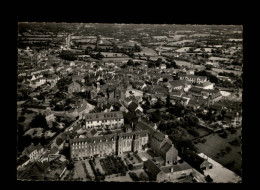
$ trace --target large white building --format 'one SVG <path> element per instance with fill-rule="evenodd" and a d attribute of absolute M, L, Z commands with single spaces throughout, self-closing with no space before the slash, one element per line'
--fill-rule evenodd
<path fill-rule="evenodd" d="M 114 128 L 121 127 L 124 123 L 123 113 L 120 111 L 116 111 L 118 112 L 107 112 L 95 113 L 91 113 L 85 114 L 85 118 L 86 124 L 85 128 L 87 129 L 92 128 L 96 128 L 100 126 L 100 127 L 104 126 L 108 126 L 110 128 Z"/>

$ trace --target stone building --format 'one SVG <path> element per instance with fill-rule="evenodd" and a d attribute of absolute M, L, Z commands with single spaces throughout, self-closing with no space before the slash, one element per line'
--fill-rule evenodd
<path fill-rule="evenodd" d="M 86 128 L 96 128 L 104 126 L 106 126 L 110 128 L 120 128 L 124 123 L 123 113 L 120 111 L 116 111 L 118 112 L 112 112 L 106 113 L 108 112 L 95 113 L 91 113 L 85 114 Z"/>
<path fill-rule="evenodd" d="M 103 156 L 116 154 L 119 155 L 123 153 L 124 152 L 134 151 L 138 151 L 142 150 L 144 146 L 148 143 L 148 131 L 138 131 L 134 132 L 117 134 L 111 134 L 102 136 L 98 136 L 85 138 L 70 139 L 70 148 L 71 158 L 81 158 L 88 157 L 92 158 L 94 156 Z"/>

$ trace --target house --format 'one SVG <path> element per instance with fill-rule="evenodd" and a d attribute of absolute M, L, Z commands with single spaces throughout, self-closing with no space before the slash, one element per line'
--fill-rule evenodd
<path fill-rule="evenodd" d="M 85 82 L 84 75 L 73 75 L 72 77 L 72 81 L 78 81 L 84 83 Z"/>
<path fill-rule="evenodd" d="M 78 125 L 74 125 L 72 128 L 72 131 L 76 131 L 75 132 L 81 129 L 81 125 L 80 124 L 76 124 Z"/>
<path fill-rule="evenodd" d="M 166 64 L 161 64 L 160 67 L 160 69 L 166 69 Z"/>
<path fill-rule="evenodd" d="M 178 152 L 177 150 L 172 143 L 167 142 L 162 146 L 161 147 L 161 152 L 160 154 L 164 160 L 164 165 L 171 165 L 178 160 L 177 159 Z"/>
<path fill-rule="evenodd" d="M 163 172 L 161 170 L 152 160 L 149 159 L 145 161 L 144 164 L 144 169 L 148 174 L 149 172 L 150 178 L 153 181 L 157 181 L 158 179 L 158 175 L 164 175 L 162 174 Z"/>
<path fill-rule="evenodd" d="M 210 96 L 219 92 L 219 90 L 207 89 L 202 89 L 201 92 L 202 97 L 204 98 L 208 98 Z"/>
<path fill-rule="evenodd" d="M 228 124 L 229 124 L 234 127 L 241 125 L 242 119 L 241 115 L 239 115 L 239 113 L 234 111 L 230 111 L 230 112 L 225 113 L 223 120 L 223 123 Z"/>
<path fill-rule="evenodd" d="M 217 102 L 222 99 L 223 96 L 222 95 L 220 92 L 221 91 L 218 91 L 210 95 L 209 96 L 209 104 L 215 104 L 213 103 Z"/>
<path fill-rule="evenodd" d="M 230 78 L 225 76 L 221 76 L 217 75 L 217 77 L 219 80 L 226 81 L 231 81 L 231 79 Z"/>
<path fill-rule="evenodd" d="M 194 84 L 198 84 L 203 83 L 207 81 L 207 77 L 205 76 L 190 75 L 184 74 L 178 74 L 179 79 L 181 80 L 185 80 L 190 82 Z"/>
<path fill-rule="evenodd" d="M 98 131 L 96 129 L 92 129 L 88 134 L 89 137 L 93 137 L 98 136 Z"/>
<path fill-rule="evenodd" d="M 183 91 L 179 90 L 175 91 L 173 91 L 169 93 L 171 98 L 171 96 L 173 96 L 177 97 L 181 97 L 183 95 Z"/>
<path fill-rule="evenodd" d="M 199 155 L 192 151 L 188 149 L 186 149 L 182 154 L 182 156 L 183 160 L 192 166 L 192 167 L 200 172 L 202 172 L 204 170 L 208 169 L 212 167 L 212 164 L 207 161 L 207 159 L 201 158 Z"/>
<path fill-rule="evenodd" d="M 106 112 L 95 113 L 91 113 L 85 114 L 85 118 L 86 124 L 85 128 L 93 128 L 99 126 L 103 126 L 118 127 L 122 126 L 124 123 L 123 113 L 120 111 L 116 111 L 118 112 L 110 112 L 104 113 Z"/>
<path fill-rule="evenodd" d="M 84 100 L 79 104 L 79 108 L 78 106 L 77 110 L 79 118 L 79 119 L 83 118 L 85 112 L 86 114 L 89 110 L 90 105 Z"/>
<path fill-rule="evenodd" d="M 68 93 L 79 92 L 81 91 L 81 85 L 78 83 L 74 81 L 74 83 L 73 81 L 70 85 L 69 83 L 68 89 Z"/>
<path fill-rule="evenodd" d="M 53 147 L 50 151 L 48 157 L 48 162 L 49 162 L 55 159 L 60 156 L 59 153 L 59 151 L 57 147 Z"/>
<path fill-rule="evenodd" d="M 195 85 L 195 87 L 201 88 L 204 89 L 214 89 L 214 83 L 212 83 L 208 81 L 201 83 Z"/>
<path fill-rule="evenodd" d="M 241 177 L 236 174 L 232 171 L 226 168 L 214 160 L 203 153 L 201 153 L 197 155 L 206 160 L 209 162 L 210 166 L 211 167 L 205 168 L 203 168 L 203 172 L 205 176 L 209 175 L 212 179 L 214 183 L 238 183 L 242 181 Z"/>
<path fill-rule="evenodd" d="M 65 141 L 60 138 L 57 138 L 56 143 L 58 150 L 62 150 L 64 145 L 64 143 Z"/>
<path fill-rule="evenodd" d="M 55 115 L 52 113 L 51 113 L 45 116 L 45 118 L 47 123 L 50 128 L 52 127 L 52 122 L 56 121 L 55 120 Z"/>
<path fill-rule="evenodd" d="M 202 95 L 202 88 L 195 87 L 191 87 L 188 92 L 193 96 L 196 97 L 201 97 Z"/>
<path fill-rule="evenodd" d="M 166 162 L 163 164 L 168 165 L 172 164 L 177 161 L 178 152 L 176 148 L 173 146 L 172 142 L 168 137 L 167 135 L 163 135 L 161 132 L 155 131 L 151 133 L 150 134 L 149 139 L 149 143 L 153 150 L 156 154 L 162 156 Z"/>
<path fill-rule="evenodd" d="M 137 110 L 138 104 L 132 101 L 128 106 L 129 111 L 134 112 L 135 112 L 136 108 Z"/>
<path fill-rule="evenodd" d="M 169 92 L 173 91 L 174 89 L 174 91 L 178 90 L 182 90 L 183 89 L 187 86 L 187 82 L 184 80 L 172 80 L 174 81 L 170 81 L 166 83 L 166 86 L 169 88 Z"/>
<path fill-rule="evenodd" d="M 148 160 L 144 162 L 144 168 L 147 173 L 149 173 L 151 180 L 159 182 L 167 181 L 171 181 L 176 180 L 176 182 L 180 179 L 184 178 L 188 176 L 192 173 L 193 173 L 193 169 L 188 163 L 184 162 L 180 164 L 176 165 L 166 166 L 160 167 L 155 164 L 152 160 L 148 159 Z"/>
<path fill-rule="evenodd" d="M 30 161 L 35 161 L 39 159 L 44 150 L 44 149 L 41 145 L 41 144 L 36 145 L 36 147 L 33 143 L 23 151 L 23 155 L 25 155 L 30 158 Z"/>
<path fill-rule="evenodd" d="M 174 165 L 168 166 L 164 166 L 160 168 L 163 173 L 162 175 L 158 175 L 158 181 L 177 181 L 193 174 L 193 168 L 187 163 L 185 162 Z"/>

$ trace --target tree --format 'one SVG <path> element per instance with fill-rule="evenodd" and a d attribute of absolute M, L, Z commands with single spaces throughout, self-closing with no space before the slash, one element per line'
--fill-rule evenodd
<path fill-rule="evenodd" d="M 103 58 L 104 58 L 104 54 L 103 56 L 99 51 L 94 57 L 95 59 L 99 59 L 99 60 Z"/>
<path fill-rule="evenodd" d="M 152 61 L 148 61 L 148 68 L 152 68 L 155 67 L 155 63 Z"/>
<path fill-rule="evenodd" d="M 167 107 L 172 105 L 172 103 L 170 101 L 170 95 L 167 95 L 166 101 L 166 105 Z"/>
<path fill-rule="evenodd" d="M 127 67 L 127 64 L 125 64 L 120 67 L 123 69 Z"/>
<path fill-rule="evenodd" d="M 161 119 L 161 114 L 159 110 L 157 110 L 151 114 L 151 118 L 150 118 L 152 122 L 154 122 L 155 123 L 160 121 Z"/>
<path fill-rule="evenodd" d="M 48 127 L 48 125 L 44 115 L 40 113 L 40 114 L 35 115 L 32 120 L 30 124 L 31 127 L 34 128 L 43 128 L 47 129 Z"/>
<path fill-rule="evenodd" d="M 21 115 L 18 119 L 18 122 L 24 122 L 26 118 L 24 118 L 26 117 L 22 115 L 22 117 Z"/>
<path fill-rule="evenodd" d="M 155 64 L 156 67 L 159 67 L 162 63 L 162 58 L 158 58 Z"/>
<path fill-rule="evenodd" d="M 129 59 L 127 63 L 128 66 L 134 66 L 135 65 L 133 60 L 131 59 Z"/>
<path fill-rule="evenodd" d="M 168 78 L 163 78 L 163 82 L 168 82 Z"/>
<path fill-rule="evenodd" d="M 69 61 L 73 61 L 77 59 L 74 53 L 70 51 L 66 50 L 62 50 L 60 54 L 60 57 L 65 60 Z"/>
<path fill-rule="evenodd" d="M 86 53 L 87 55 L 92 53 L 92 48 L 88 46 L 85 51 L 85 55 Z"/>

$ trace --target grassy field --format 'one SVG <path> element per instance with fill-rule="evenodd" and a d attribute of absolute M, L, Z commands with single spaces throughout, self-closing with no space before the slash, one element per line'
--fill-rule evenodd
<path fill-rule="evenodd" d="M 183 47 L 174 51 L 178 52 L 183 53 L 188 51 L 190 47 Z"/>
<path fill-rule="evenodd" d="M 233 146 L 228 143 L 241 135 L 241 130 L 237 128 L 237 132 L 234 134 L 230 134 L 228 131 L 228 138 L 225 138 L 227 139 L 221 137 L 217 134 L 211 134 L 201 139 L 205 139 L 208 140 L 204 143 L 199 143 L 195 145 L 198 149 L 198 153 L 203 152 L 214 160 L 225 166 L 227 164 L 231 162 L 234 162 L 233 167 L 232 165 L 228 167 L 230 169 L 236 173 L 239 174 L 239 173 L 241 169 L 242 162 L 242 158 L 239 152 L 241 152 L 241 146 Z M 231 148 L 232 150 L 228 153 L 222 156 L 218 156 L 218 155 L 221 151 L 222 150 L 226 148 L 227 146 Z"/>
<path fill-rule="evenodd" d="M 222 72 L 233 73 L 236 75 L 241 76 L 242 72 L 242 71 L 228 70 L 224 69 L 212 68 L 212 71 L 216 71 L 218 73 Z"/>
<path fill-rule="evenodd" d="M 145 47 L 142 47 L 142 48 L 141 52 L 137 52 L 133 54 L 138 55 L 140 54 L 142 57 L 143 55 L 144 54 L 148 56 L 157 56 L 158 55 L 153 49 Z"/>
<path fill-rule="evenodd" d="M 184 65 L 185 66 L 192 66 L 192 63 L 185 61 L 175 60 L 176 64 L 180 66 Z"/>
<path fill-rule="evenodd" d="M 75 172 L 73 178 L 76 179 L 80 178 L 81 180 L 83 177 L 83 180 L 86 180 L 86 174 L 85 173 L 81 162 L 78 162 L 74 164 L 75 168 L 74 167 Z"/>

